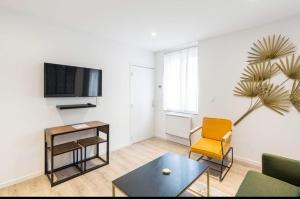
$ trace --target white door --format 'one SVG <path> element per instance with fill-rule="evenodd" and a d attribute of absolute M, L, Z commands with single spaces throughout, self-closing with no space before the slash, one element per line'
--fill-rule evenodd
<path fill-rule="evenodd" d="M 131 142 L 137 142 L 153 137 L 154 133 L 154 69 L 145 67 L 131 66 L 131 77 L 130 81 L 131 93 L 131 109 L 130 113 L 131 127 Z"/>

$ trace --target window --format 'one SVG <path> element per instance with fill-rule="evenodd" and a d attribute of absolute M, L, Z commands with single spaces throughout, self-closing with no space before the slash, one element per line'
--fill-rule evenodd
<path fill-rule="evenodd" d="M 164 78 L 163 82 L 164 94 L 164 109 L 167 111 L 187 113 L 198 113 L 198 64 L 198 47 L 193 47 L 182 50 L 170 53 L 164 55 Z"/>

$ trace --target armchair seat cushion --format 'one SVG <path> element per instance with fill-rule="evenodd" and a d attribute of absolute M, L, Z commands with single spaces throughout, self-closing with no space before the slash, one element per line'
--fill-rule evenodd
<path fill-rule="evenodd" d="M 202 138 L 200 140 L 191 146 L 191 152 L 197 153 L 202 155 L 205 156 L 219 160 L 222 160 L 223 158 L 221 143 L 221 141 L 214 140 L 210 139 Z M 230 145 L 228 144 L 224 144 L 224 153 L 225 155 L 228 151 L 230 147 Z"/>
<path fill-rule="evenodd" d="M 246 176 L 239 189 L 236 195 L 237 197 L 264 196 L 293 196 L 297 196 L 297 191 L 298 187 L 288 183 L 269 176 L 253 171 L 249 171 Z"/>

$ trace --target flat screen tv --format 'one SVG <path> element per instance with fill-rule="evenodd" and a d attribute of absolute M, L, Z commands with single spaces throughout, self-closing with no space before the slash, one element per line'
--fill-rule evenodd
<path fill-rule="evenodd" d="M 44 97 L 93 97 L 102 96 L 102 70 L 87 68 L 63 65 L 48 63 L 44 63 Z"/>

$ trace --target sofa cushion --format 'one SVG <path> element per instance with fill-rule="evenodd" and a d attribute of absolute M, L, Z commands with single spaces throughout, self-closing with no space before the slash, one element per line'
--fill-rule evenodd
<path fill-rule="evenodd" d="M 236 195 L 236 196 L 240 197 L 253 196 L 297 196 L 297 191 L 298 187 L 285 182 L 266 175 L 253 171 L 249 171 L 246 176 L 239 189 Z"/>
<path fill-rule="evenodd" d="M 298 189 L 297 196 L 299 196 L 300 198 L 300 186 Z"/>

